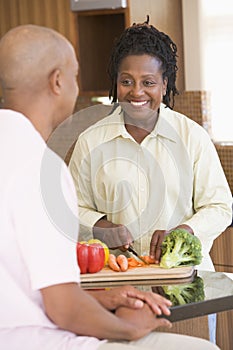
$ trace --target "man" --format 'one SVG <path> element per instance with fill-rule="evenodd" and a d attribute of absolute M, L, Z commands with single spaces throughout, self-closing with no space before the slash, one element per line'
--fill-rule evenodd
<path fill-rule="evenodd" d="M 156 294 L 141 292 L 129 286 L 108 291 L 85 292 L 80 286 L 80 275 L 76 260 L 75 248 L 78 236 L 78 221 L 75 215 L 77 205 L 74 186 L 69 173 L 63 161 L 48 149 L 45 142 L 54 129 L 71 114 L 78 94 L 77 77 L 78 65 L 72 45 L 60 34 L 50 29 L 32 25 L 18 26 L 10 31 L 0 40 L 0 80 L 3 93 L 3 108 L 0 112 L 0 156 L 1 160 L 0 183 L 0 233 L 1 237 L 0 260 L 1 291 L 0 342 L 4 350 L 32 350 L 117 349 L 156 348 L 160 349 L 171 348 L 172 343 L 174 348 L 205 349 L 217 349 L 207 341 L 182 336 L 150 332 L 160 326 L 170 326 L 170 322 L 163 318 L 155 318 L 156 315 L 169 314 L 170 302 Z M 106 340 L 119 341 L 123 339 L 131 344 L 111 343 Z"/>

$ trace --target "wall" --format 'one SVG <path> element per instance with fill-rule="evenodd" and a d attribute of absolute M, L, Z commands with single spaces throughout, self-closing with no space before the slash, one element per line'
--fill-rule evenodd
<path fill-rule="evenodd" d="M 183 32 L 184 54 L 185 85 L 185 90 L 190 91 L 203 90 L 204 87 L 202 69 L 203 71 L 202 62 L 202 53 L 203 47 L 201 35 L 201 29 L 202 27 L 200 3 L 201 0 L 182 0 L 183 18 Z"/>

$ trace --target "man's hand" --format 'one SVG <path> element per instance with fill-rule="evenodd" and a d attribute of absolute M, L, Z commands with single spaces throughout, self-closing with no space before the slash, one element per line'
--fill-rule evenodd
<path fill-rule="evenodd" d="M 142 301 L 147 300 L 143 293 L 129 288 L 131 287 L 123 288 L 120 293 L 120 288 L 113 289 L 109 291 L 102 291 L 102 297 L 99 291 L 86 292 L 76 283 L 66 283 L 62 284 L 58 284 L 43 288 L 41 292 L 45 309 L 48 316 L 58 327 L 72 332 L 79 335 L 96 337 L 100 339 L 129 340 L 137 339 L 159 326 L 171 325 L 167 320 L 161 318 L 157 319 L 155 313 L 147 303 Z M 167 303 L 160 297 L 155 295 L 153 303 L 156 314 L 169 313 L 167 309 Z M 137 300 L 142 303 L 133 309 L 130 300 L 134 301 Z M 149 293 L 148 302 L 152 298 L 152 293 Z M 115 309 L 115 313 L 108 311 Z M 108 309 L 102 305 L 108 305 Z M 96 298 L 93 297 L 96 292 Z M 139 299 L 140 295 L 143 300 Z"/>
<path fill-rule="evenodd" d="M 183 224 L 169 230 L 157 230 L 153 233 L 152 238 L 150 244 L 150 256 L 155 259 L 155 263 L 158 264 L 159 264 L 162 250 L 161 249 L 163 241 L 166 235 L 167 235 L 172 231 L 179 228 L 181 229 L 181 228 L 186 230 L 192 234 L 194 234 L 194 233 L 191 227 L 187 225 Z"/>
<path fill-rule="evenodd" d="M 136 340 L 146 335 L 150 332 L 160 327 L 166 327 L 171 328 L 171 323 L 167 320 L 163 318 L 157 318 L 147 304 L 145 304 L 141 309 L 135 310 L 128 308 L 122 306 L 117 309 L 115 313 L 116 316 L 128 324 L 131 324 L 134 331 L 132 334 L 132 340 Z"/>
<path fill-rule="evenodd" d="M 118 225 L 106 220 L 106 219 L 101 218 L 98 222 L 97 221 L 93 228 L 93 234 L 94 238 L 98 239 L 105 243 L 110 249 L 121 249 L 122 251 L 126 251 L 131 243 L 133 242 L 133 238 L 126 226 L 119 224 Z"/>
<path fill-rule="evenodd" d="M 107 291 L 106 290 L 94 291 L 88 291 L 93 297 L 99 301 L 102 306 L 109 310 L 114 310 L 121 306 L 123 306 L 134 309 L 139 309 L 143 307 L 145 303 L 149 306 L 154 314 L 159 315 L 163 314 L 170 315 L 169 307 L 173 304 L 167 299 L 166 299 L 160 295 L 152 292 L 144 292 L 137 289 L 132 286 L 124 286 L 120 287 L 113 288 Z"/>

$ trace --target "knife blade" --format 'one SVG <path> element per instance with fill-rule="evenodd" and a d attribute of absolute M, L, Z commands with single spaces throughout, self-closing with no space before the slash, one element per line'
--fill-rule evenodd
<path fill-rule="evenodd" d="M 143 257 L 138 254 L 131 245 L 130 245 L 128 249 L 128 251 L 132 253 L 139 259 L 144 263 L 148 265 L 149 265 L 149 263 L 143 259 Z"/>

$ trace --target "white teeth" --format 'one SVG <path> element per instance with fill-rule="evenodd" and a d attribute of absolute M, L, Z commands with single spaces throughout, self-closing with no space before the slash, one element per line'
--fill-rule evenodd
<path fill-rule="evenodd" d="M 138 102 L 134 101 L 130 101 L 130 103 L 134 106 L 138 106 L 136 107 L 141 106 L 142 106 L 146 104 L 148 102 L 146 101 L 136 101 Z"/>

